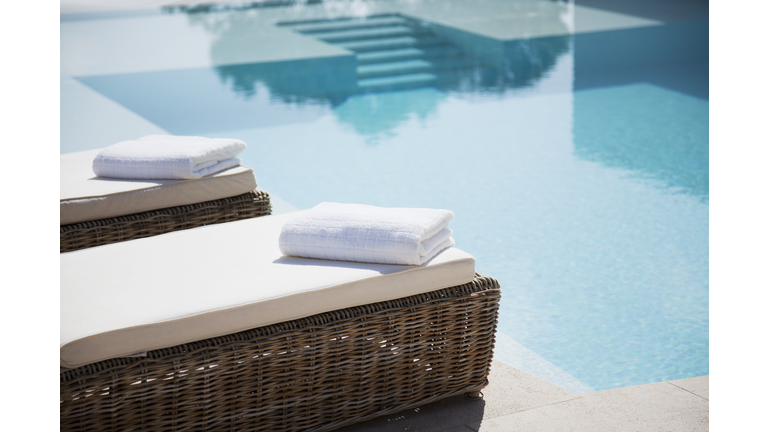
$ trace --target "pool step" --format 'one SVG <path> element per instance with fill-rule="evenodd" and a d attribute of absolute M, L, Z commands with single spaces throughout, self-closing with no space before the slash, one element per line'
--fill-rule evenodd
<path fill-rule="evenodd" d="M 472 65 L 470 59 L 463 57 L 456 57 L 458 58 L 434 60 L 430 61 L 422 59 L 408 60 L 404 61 L 381 63 L 358 66 L 357 71 L 358 79 L 409 74 L 424 72 L 435 72 L 444 70 L 461 69 Z"/>
<path fill-rule="evenodd" d="M 312 35 L 327 32 L 362 29 L 400 25 L 407 24 L 407 20 L 401 17 L 393 16 L 387 16 L 383 17 L 375 17 L 363 19 L 355 19 L 336 21 L 315 22 L 295 24 L 288 23 L 281 25 L 303 34 Z"/>
<path fill-rule="evenodd" d="M 386 38 L 362 41 L 346 42 L 335 44 L 339 46 L 355 52 L 365 52 L 405 48 L 437 46 L 450 44 L 446 40 L 436 37 L 423 37 L 419 38 L 413 37 L 397 37 L 393 38 Z"/>
<path fill-rule="evenodd" d="M 358 79 L 409 74 L 429 71 L 433 68 L 432 63 L 424 60 L 408 60 L 406 61 L 390 62 L 371 65 L 358 66 L 357 71 Z"/>
<path fill-rule="evenodd" d="M 440 72 L 471 67 L 474 62 L 466 56 L 460 48 L 439 36 L 417 21 L 393 14 L 384 14 L 365 18 L 346 18 L 330 20 L 317 20 L 286 22 L 278 24 L 303 34 L 351 51 L 355 52 L 357 60 L 358 89 L 365 92 L 378 92 L 418 88 L 435 85 L 441 78 Z"/>
<path fill-rule="evenodd" d="M 438 57 L 457 57 L 465 55 L 462 51 L 451 45 L 419 48 L 407 48 L 366 52 L 357 54 L 357 61 L 358 65 L 364 65 L 382 63 L 394 61 L 401 61 L 413 59 L 431 58 Z"/>
<path fill-rule="evenodd" d="M 403 48 L 401 49 L 384 50 L 367 52 L 357 54 L 357 64 L 362 65 L 401 61 L 421 58 L 424 56 L 425 50 L 417 48 Z"/>
<path fill-rule="evenodd" d="M 426 34 L 425 30 L 408 26 L 399 25 L 401 26 L 393 26 L 369 29 L 364 29 L 348 30 L 320 33 L 313 36 L 323 41 L 331 43 L 352 42 L 369 40 L 374 39 L 380 39 L 393 38 L 403 36 L 417 37 Z"/>
<path fill-rule="evenodd" d="M 387 77 L 360 79 L 358 81 L 358 87 L 362 90 L 370 92 L 379 91 L 385 91 L 402 90 L 423 87 L 433 84 L 437 79 L 436 75 L 428 73 L 419 73 L 417 74 L 400 75 L 392 77 Z"/>

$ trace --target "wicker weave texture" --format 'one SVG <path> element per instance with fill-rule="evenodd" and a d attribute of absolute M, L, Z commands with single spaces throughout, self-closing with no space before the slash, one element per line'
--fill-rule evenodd
<path fill-rule="evenodd" d="M 194 204 L 163 209 L 123 216 L 60 226 L 60 253 L 129 240 L 153 236 L 169 232 L 202 226 L 262 216 L 271 214 L 270 197 L 266 192 L 255 190 L 238 196 Z"/>
<path fill-rule="evenodd" d="M 224 336 L 149 352 L 146 357 L 112 359 L 60 372 L 60 427 L 67 431 L 118 431 L 137 430 L 170 431 L 228 430 L 237 431 L 325 431 L 466 392 L 478 391 L 486 385 L 493 348 L 500 292 L 498 281 L 478 275 L 472 283 L 396 300 L 340 310 Z"/>

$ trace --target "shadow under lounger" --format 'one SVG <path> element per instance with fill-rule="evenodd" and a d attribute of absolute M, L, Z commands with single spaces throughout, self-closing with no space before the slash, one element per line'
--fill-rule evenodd
<path fill-rule="evenodd" d="M 286 215 L 278 215 L 201 228 L 61 255 L 62 281 L 62 369 L 60 375 L 60 430 L 192 430 L 325 431 L 459 394 L 477 392 L 486 385 L 493 350 L 500 292 L 497 280 L 474 273 L 474 257 L 452 247 L 422 266 L 397 266 L 317 260 L 280 256 L 276 240 Z M 121 268 L 131 269 L 124 277 L 104 278 Z M 192 244 L 205 244 L 217 252 L 191 250 Z M 137 356 L 109 355 L 124 352 L 140 352 Z M 211 265 L 208 273 L 201 266 L 205 261 Z M 88 275 L 85 267 L 99 269 Z"/>

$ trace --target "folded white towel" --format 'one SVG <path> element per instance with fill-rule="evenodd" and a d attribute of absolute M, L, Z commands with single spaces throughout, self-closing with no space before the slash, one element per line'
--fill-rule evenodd
<path fill-rule="evenodd" d="M 151 135 L 135 140 L 119 142 L 102 150 L 93 161 L 93 171 L 97 176 L 130 179 L 197 179 L 241 164 L 241 160 L 237 156 L 245 150 L 247 144 L 237 139 L 210 138 L 190 136 Z"/>
<path fill-rule="evenodd" d="M 421 265 L 443 250 L 455 244 L 451 230 L 447 228 L 454 215 L 451 211 L 434 209 L 408 208 L 385 208 L 356 204 L 322 203 L 311 209 L 300 213 L 287 221 L 282 228 L 279 239 L 280 250 L 285 255 L 322 259 L 390 264 Z"/>

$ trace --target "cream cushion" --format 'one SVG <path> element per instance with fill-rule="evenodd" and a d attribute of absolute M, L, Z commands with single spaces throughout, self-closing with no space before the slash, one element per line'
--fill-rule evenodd
<path fill-rule="evenodd" d="M 60 255 L 60 359 L 62 367 L 75 367 L 106 359 L 167 347 L 339 309 L 394 299 L 467 283 L 474 279 L 474 257 L 456 248 L 449 248 L 421 266 L 385 265 L 310 259 L 282 256 L 278 247 L 278 238 L 283 224 L 294 212 L 178 231 L 159 236 L 90 248 Z"/>
<path fill-rule="evenodd" d="M 138 213 L 165 208 L 198 203 L 241 195 L 256 188 L 256 181 L 252 168 L 239 166 L 196 180 L 134 180 L 103 178 L 95 176 L 92 167 L 93 160 L 101 149 L 85 151 L 60 155 L 60 225 L 76 223 Z"/>

